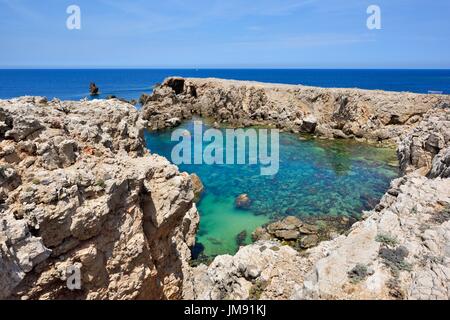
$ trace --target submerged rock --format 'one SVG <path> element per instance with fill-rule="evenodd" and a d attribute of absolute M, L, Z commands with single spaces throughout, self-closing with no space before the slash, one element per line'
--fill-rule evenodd
<path fill-rule="evenodd" d="M 249 209 L 250 207 L 252 202 L 248 195 L 249 194 L 240 194 L 235 200 L 235 207 L 241 209 Z"/>
<path fill-rule="evenodd" d="M 247 232 L 248 231 L 244 230 L 237 234 L 236 239 L 236 243 L 238 247 L 245 245 L 246 240 L 247 236 Z"/>
<path fill-rule="evenodd" d="M 251 236 L 254 241 L 265 240 L 279 240 L 291 245 L 292 247 L 300 249 L 308 249 L 318 244 L 320 240 L 331 239 L 332 235 L 341 233 L 348 229 L 352 225 L 343 225 L 343 221 L 347 219 L 346 217 L 334 217 L 312 218 L 308 218 L 309 223 L 307 223 L 294 216 L 289 216 L 281 220 L 269 224 L 263 227 L 256 229 Z"/>

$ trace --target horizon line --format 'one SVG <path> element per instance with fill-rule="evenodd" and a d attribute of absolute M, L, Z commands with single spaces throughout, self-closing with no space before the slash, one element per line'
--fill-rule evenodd
<path fill-rule="evenodd" d="M 440 68 L 434 67 L 295 67 L 257 66 L 253 67 L 249 66 L 241 66 L 243 67 L 235 66 L 224 67 L 212 66 L 195 67 L 189 66 L 0 66 L 0 70 L 128 70 L 132 69 L 141 70 L 210 70 L 214 69 L 221 70 L 293 70 L 444 70 L 450 70 L 450 67 L 444 67 Z"/>

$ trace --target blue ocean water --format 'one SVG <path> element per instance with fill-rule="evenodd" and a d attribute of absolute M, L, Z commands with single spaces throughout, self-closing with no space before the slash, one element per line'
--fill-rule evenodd
<path fill-rule="evenodd" d="M 68 70 L 60 69 L 47 70 L 43 69 L 25 70 L 27 69 L 11 70 L 5 69 L 0 71 L 0 98 L 9 98 L 26 95 L 37 95 L 64 99 L 77 100 L 87 96 L 90 81 L 95 82 L 100 89 L 101 93 L 100 99 L 112 94 L 127 99 L 137 99 L 143 93 L 149 93 L 154 85 L 169 76 L 200 77 L 215 77 L 229 79 L 305 85 L 327 87 L 348 87 L 394 91 L 407 91 L 421 93 L 426 93 L 430 91 L 441 91 L 446 94 L 450 94 L 450 70 L 345 70 L 337 69 L 333 70 L 319 69 L 315 70 L 309 69 L 72 69 Z"/>

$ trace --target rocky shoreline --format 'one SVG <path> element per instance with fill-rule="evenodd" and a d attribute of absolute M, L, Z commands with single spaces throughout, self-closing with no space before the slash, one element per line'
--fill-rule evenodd
<path fill-rule="evenodd" d="M 140 113 L 131 105 L 116 99 L 74 102 L 28 97 L 0 101 L 0 298 L 19 299 L 317 299 L 450 299 L 450 148 L 450 97 L 351 89 L 330 89 L 212 79 L 168 78 L 149 95 L 141 97 L 144 107 Z M 292 132 L 305 132 L 323 138 L 351 138 L 385 144 L 397 144 L 402 177 L 396 179 L 375 209 L 369 212 L 344 235 L 336 234 L 314 246 L 305 245 L 304 251 L 298 251 L 282 242 L 298 235 L 300 244 L 318 243 L 304 238 L 311 230 L 294 221 L 288 221 L 287 226 L 269 226 L 260 232 L 256 243 L 242 247 L 236 255 L 217 256 L 210 265 L 189 266 L 190 249 L 194 244 L 199 217 L 194 201 L 203 188 L 195 177 L 179 171 L 164 158 L 147 153 L 143 138 L 144 128 L 159 129 L 173 126 L 196 114 L 235 126 L 270 125 Z M 66 286 L 67 270 L 71 266 L 79 266 L 83 275 L 82 290 L 69 291 Z"/>
<path fill-rule="evenodd" d="M 143 135 L 144 124 L 134 106 L 115 100 L 100 100 L 77 102 L 48 101 L 38 97 L 27 97 L 0 101 L 0 298 L 19 299 L 181 299 L 183 280 L 185 276 L 199 220 L 189 175 L 181 172 L 164 158 L 146 152 Z M 67 287 L 68 269 L 79 266 L 81 273 L 81 290 L 70 291 Z"/>
<path fill-rule="evenodd" d="M 307 231 L 301 232 L 302 224 L 298 221 L 279 221 L 256 232 L 256 243 L 242 247 L 236 255 L 217 256 L 209 266 L 201 265 L 191 269 L 191 276 L 187 277 L 183 292 L 184 298 L 193 299 L 450 299 L 450 293 L 450 224 L 449 220 L 450 200 L 450 100 L 449 96 L 347 89 L 332 89 L 215 79 L 175 78 L 166 79 L 151 95 L 140 98 L 144 103 L 142 114 L 153 130 L 169 127 L 197 115 L 234 126 L 269 125 L 288 131 L 309 133 L 320 138 L 351 138 L 379 144 L 396 145 L 402 177 L 392 181 L 391 187 L 374 210 L 364 213 L 364 219 L 354 224 L 346 234 L 335 237 L 305 251 L 300 252 L 285 244 L 290 240 L 304 247 L 318 243 Z"/>
<path fill-rule="evenodd" d="M 296 85 L 272 84 L 244 81 L 225 80 L 210 78 L 205 79 L 172 77 L 167 79 L 160 85 L 156 87 L 151 95 L 143 95 L 140 100 L 143 104 L 142 117 L 149 121 L 149 128 L 155 130 L 175 126 L 185 119 L 189 119 L 194 115 L 214 119 L 219 123 L 240 127 L 260 125 L 273 126 L 286 131 L 308 133 L 328 139 L 337 138 L 353 138 L 358 140 L 388 144 L 397 144 L 408 131 L 419 123 L 431 108 L 448 108 L 450 104 L 450 97 L 442 95 L 430 95 L 355 89 L 342 89 L 311 87 Z"/>

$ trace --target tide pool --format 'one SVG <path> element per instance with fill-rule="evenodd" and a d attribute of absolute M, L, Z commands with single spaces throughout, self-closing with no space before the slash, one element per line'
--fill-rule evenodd
<path fill-rule="evenodd" d="M 322 140 L 296 134 L 280 133 L 279 140 L 279 172 L 272 176 L 261 176 L 259 165 L 207 165 L 181 164 L 180 170 L 198 174 L 204 185 L 205 191 L 198 205 L 201 218 L 197 241 L 206 256 L 235 253 L 238 248 L 237 236 L 241 234 L 241 244 L 251 242 L 250 236 L 255 228 L 275 219 L 290 215 L 301 217 L 328 215 L 337 215 L 358 216 L 364 210 L 372 209 L 386 191 L 391 180 L 399 176 L 395 149 L 376 147 L 348 140 Z M 146 133 L 146 142 L 150 151 L 166 157 L 170 160 L 172 149 L 179 141 L 171 141 L 171 134 L 174 128 L 162 131 Z M 236 197 L 245 193 L 251 198 L 251 204 L 248 210 L 234 208 Z M 183 123 L 179 128 L 190 131 L 190 136 L 193 140 L 194 119 Z M 208 125 L 204 123 L 204 129 L 209 129 Z M 204 147 L 210 143 L 204 142 Z"/>

